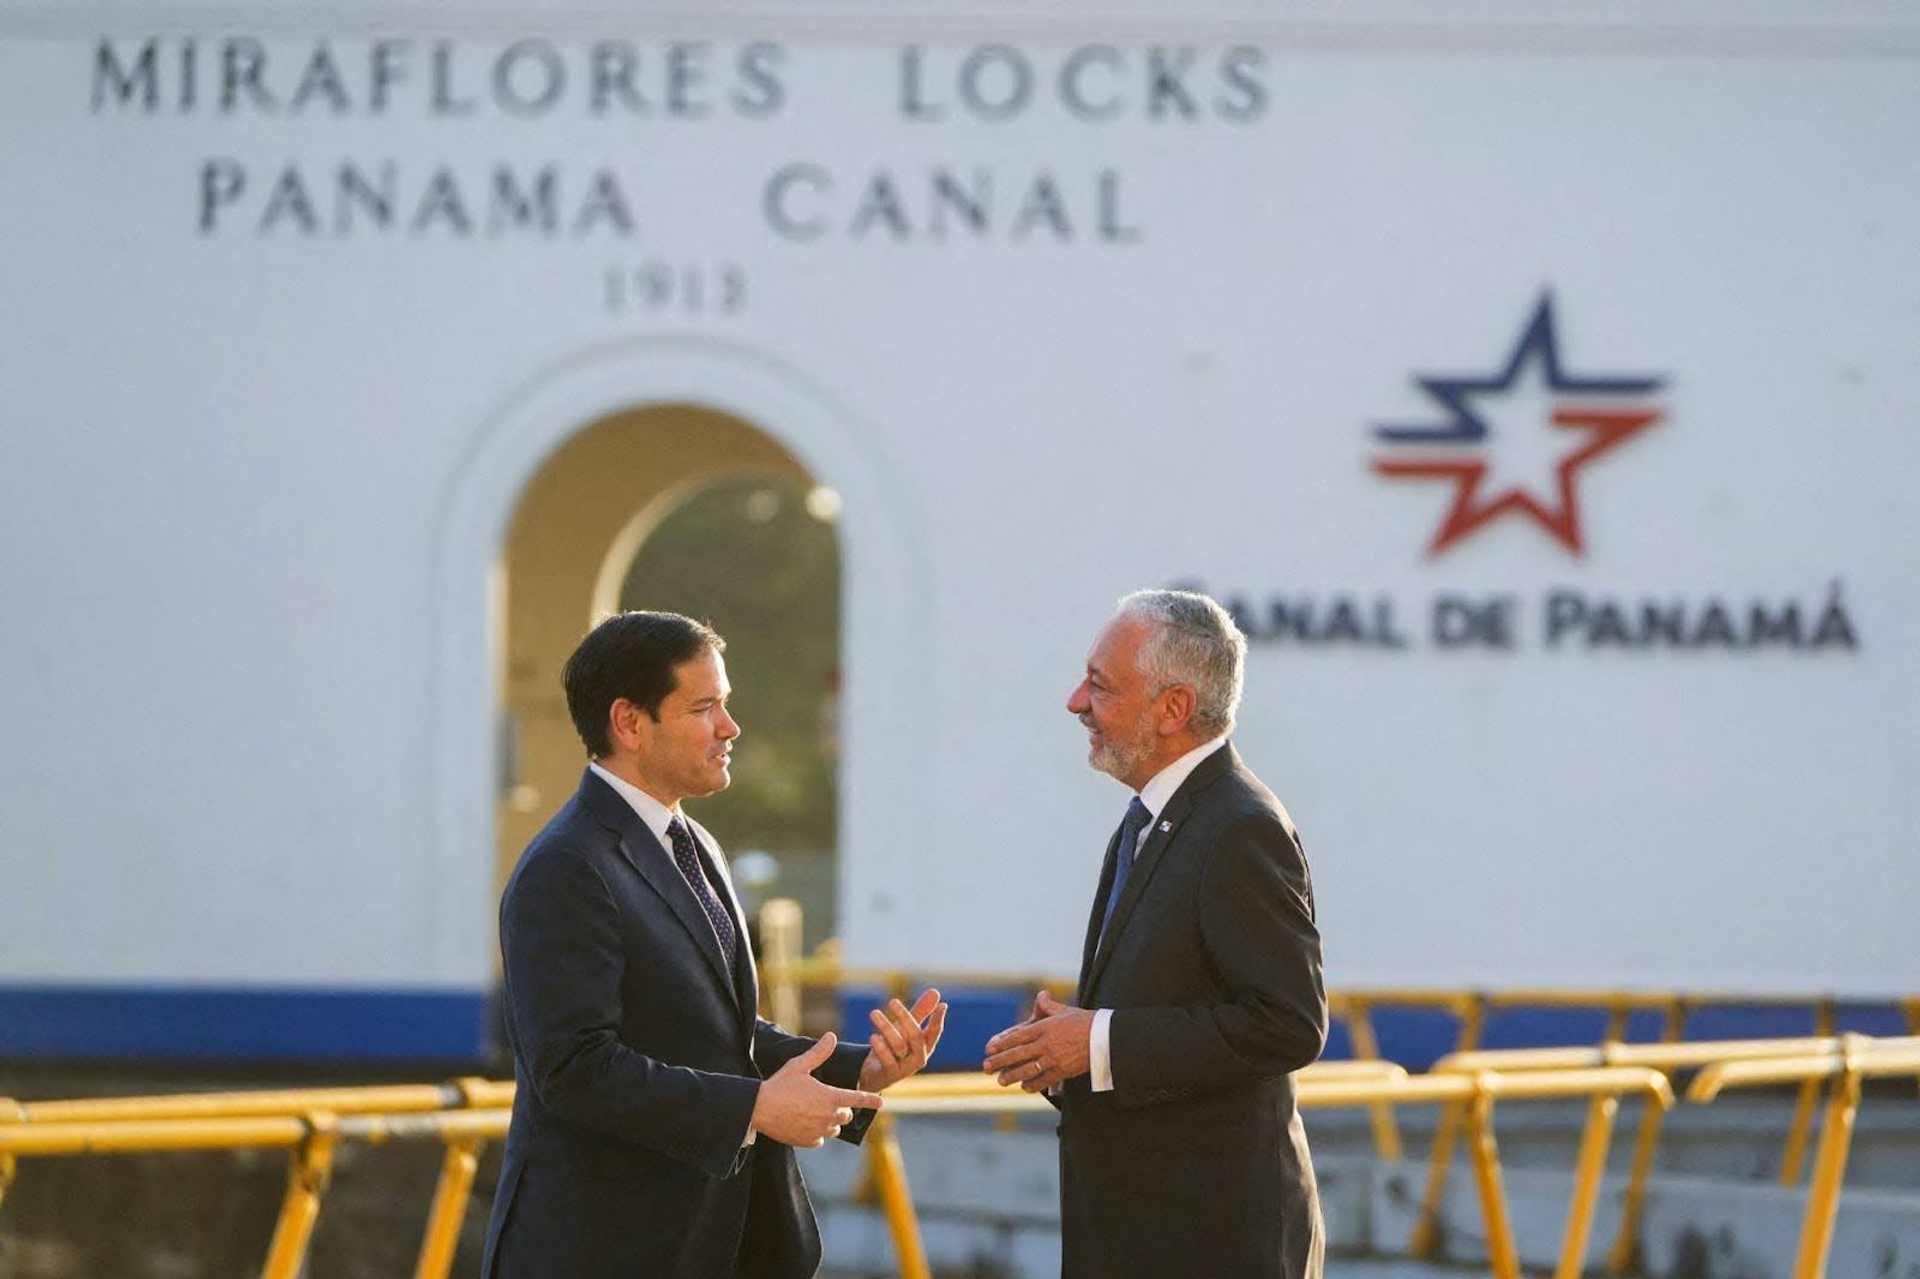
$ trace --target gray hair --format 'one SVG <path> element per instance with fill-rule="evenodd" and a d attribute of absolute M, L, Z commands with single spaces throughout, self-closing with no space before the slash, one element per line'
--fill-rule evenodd
<path fill-rule="evenodd" d="M 1138 651 L 1138 670 L 1161 690 L 1182 684 L 1194 690 L 1196 705 L 1189 723 L 1196 733 L 1209 738 L 1232 731 L 1242 692 L 1246 638 L 1225 609 L 1205 594 L 1175 590 L 1141 590 L 1120 599 L 1117 615 L 1149 624 L 1152 630 Z"/>

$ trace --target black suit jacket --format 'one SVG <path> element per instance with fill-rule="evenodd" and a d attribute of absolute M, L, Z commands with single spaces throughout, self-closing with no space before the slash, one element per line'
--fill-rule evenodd
<path fill-rule="evenodd" d="M 1140 849 L 1103 940 L 1099 929 L 1116 862 L 1118 831 L 1110 843 L 1087 932 L 1079 994 L 1082 1007 L 1113 1009 L 1109 1041 L 1114 1089 L 1095 1094 L 1086 1075 L 1068 1081 L 1060 1093 L 1064 1275 L 1069 1279 L 1185 1279 L 1199 1275 L 1254 1279 L 1321 1279 L 1325 1239 L 1309 1153 L 1289 1074 L 1317 1059 L 1326 1041 L 1327 1011 L 1309 874 L 1294 827 L 1283 807 L 1226 745 L 1204 759 L 1173 795 Z"/>
<path fill-rule="evenodd" d="M 757 1018 L 757 979 L 737 901 L 712 836 L 690 820 L 709 881 L 734 915 L 739 939 L 731 983 L 713 929 L 671 857 L 624 799 L 589 769 L 577 792 L 526 849 L 500 904 L 505 1021 L 518 1087 L 482 1265 L 484 1279 L 805 1279 L 818 1269 L 821 1245 L 792 1149 L 764 1137 L 741 1149 L 761 1080 L 813 1043 Z M 836 1086 L 853 1087 L 867 1050 L 863 1044 L 840 1049 L 815 1073 Z M 859 1112 L 843 1138 L 858 1141 L 872 1112 Z"/>

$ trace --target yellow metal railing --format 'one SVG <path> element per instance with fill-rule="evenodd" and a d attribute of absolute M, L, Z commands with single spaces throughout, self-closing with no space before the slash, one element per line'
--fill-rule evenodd
<path fill-rule="evenodd" d="M 0 1203 L 18 1171 L 20 1158 L 189 1150 L 288 1149 L 288 1178 L 261 1279 L 296 1279 L 303 1267 L 340 1141 L 439 1140 L 447 1146 L 423 1238 L 415 1279 L 444 1279 L 451 1267 L 482 1144 L 506 1133 L 514 1085 L 470 1078 L 449 1084 L 243 1092 L 20 1103 L 0 1100 Z"/>
<path fill-rule="evenodd" d="M 1376 1007 L 1421 1008 L 1443 1011 L 1452 1014 L 1461 1023 L 1455 1050 L 1475 1047 L 1485 1022 L 1485 1001 L 1474 992 L 1402 990 L 1390 991 L 1354 990 L 1329 993 L 1329 1014 L 1346 1020 L 1355 1060 L 1380 1060 L 1381 1055 L 1371 1016 Z M 1390 1102 L 1378 1101 L 1368 1107 L 1376 1155 L 1383 1160 L 1398 1162 L 1405 1152 Z M 1452 1107 L 1444 1111 L 1434 1141 L 1446 1147 L 1449 1159 L 1459 1129 Z"/>
<path fill-rule="evenodd" d="M 1822 1084 L 1832 1080 L 1795 1279 L 1817 1279 L 1823 1267 L 1863 1077 L 1920 1074 L 1920 996 L 1899 1001 L 1914 1037 L 1874 1040 L 1859 1036 L 1677 1043 L 1692 1010 L 1710 1004 L 1813 1003 L 1817 1025 L 1832 1030 L 1836 1002 L 1624 992 L 1511 990 L 1505 992 L 1346 990 L 1329 995 L 1334 1010 L 1350 1026 L 1356 1059 L 1312 1065 L 1296 1077 L 1301 1107 L 1359 1106 L 1368 1109 L 1376 1149 L 1384 1159 L 1402 1156 L 1394 1105 L 1440 1105 L 1425 1194 L 1409 1251 L 1431 1251 L 1453 1150 L 1465 1137 L 1497 1279 L 1519 1275 L 1492 1128 L 1494 1104 L 1504 1098 L 1589 1097 L 1557 1279 L 1579 1274 L 1621 1095 L 1646 1096 L 1620 1232 L 1608 1254 L 1609 1269 L 1620 1274 L 1632 1264 L 1640 1211 L 1675 1070 L 1701 1069 L 1689 1098 L 1707 1100 L 1725 1086 L 1798 1082 L 1800 1098 L 1783 1162 L 1783 1183 L 1797 1182 Z M 18 1172 L 19 1158 L 127 1151 L 281 1148 L 290 1151 L 287 1183 L 263 1279 L 293 1279 L 301 1270 L 340 1141 L 437 1140 L 447 1147 L 415 1271 L 416 1279 L 444 1279 L 452 1263 L 482 1145 L 505 1134 L 515 1085 L 471 1077 L 446 1083 L 15 1103 L 0 1098 L 0 1201 Z M 974 1077 L 933 1075 L 896 1084 L 870 1132 L 856 1195 L 877 1203 L 888 1223 L 905 1279 L 928 1274 L 895 1124 L 915 1114 L 989 1113 L 1015 1124 L 1021 1111 L 1048 1111 L 1045 1100 Z M 912 976 L 941 983 L 1071 993 L 1073 982 L 1029 974 L 939 973 L 842 967 L 830 952 L 796 960 L 798 921 L 764 970 L 767 995 L 797 1013 L 801 988 L 873 984 L 904 1000 Z M 1609 1034 L 1623 1034 L 1632 1012 L 1651 1009 L 1664 1013 L 1662 1043 L 1480 1052 L 1476 1046 L 1490 1013 L 1521 1006 L 1607 1010 Z M 1381 1007 L 1428 1008 L 1451 1013 L 1461 1025 L 1455 1052 L 1422 1077 L 1380 1059 L 1371 1013 Z"/>
<path fill-rule="evenodd" d="M 1559 1009 L 1607 1013 L 1607 1022 L 1597 1042 L 1624 1041 L 1634 1012 L 1660 1013 L 1660 1043 L 1680 1042 L 1690 1019 L 1705 1008 L 1787 1008 L 1808 1010 L 1816 1037 L 1833 1035 L 1843 1001 L 1832 995 L 1795 996 L 1603 989 L 1511 988 L 1492 992 L 1461 988 L 1345 988 L 1328 992 L 1330 1014 L 1347 1024 L 1355 1060 L 1382 1059 L 1372 1015 L 1379 1009 L 1422 1009 L 1448 1013 L 1458 1024 L 1453 1053 L 1476 1050 L 1492 1015 L 1516 1009 Z M 1077 986 L 1072 979 L 1049 974 L 848 967 L 840 964 L 836 941 L 823 942 L 810 957 L 798 957 L 798 920 L 781 915 L 782 946 L 761 965 L 763 1009 L 800 1009 L 799 991 L 855 985 L 879 987 L 890 997 L 911 998 L 914 984 L 1032 991 L 1044 988 L 1057 997 L 1069 998 Z M 1818 1090 L 1803 1090 L 1799 1107 L 1780 1175 L 1784 1185 L 1798 1183 Z M 1405 1150 L 1388 1102 L 1369 1108 L 1376 1155 L 1385 1160 L 1401 1160 Z M 1911 1034 L 1920 1035 L 1920 995 L 1891 1001 L 1906 1018 Z M 1454 1137 L 1445 1114 L 1435 1138 L 1450 1149 Z"/>
<path fill-rule="evenodd" d="M 1658 1047 L 1680 1043 L 1691 1016 L 1707 1007 L 1786 1007 L 1810 1010 L 1817 1040 L 1833 1036 L 1841 1001 L 1832 996 L 1799 997 L 1691 992 L 1519 988 L 1492 992 L 1452 989 L 1348 989 L 1329 992 L 1329 1013 L 1347 1023 L 1355 1061 L 1382 1060 L 1372 1014 L 1381 1008 L 1426 1009 L 1447 1013 L 1459 1023 L 1453 1057 L 1476 1051 L 1491 1015 L 1522 1008 L 1588 1010 L 1608 1014 L 1601 1043 L 1622 1046 L 1634 1012 L 1657 1012 L 1662 1020 Z M 878 985 L 892 997 L 909 998 L 913 973 L 899 969 L 848 969 L 839 964 L 837 947 L 827 942 L 811 959 L 783 958 L 762 969 L 769 1001 L 797 1008 L 799 989 L 851 985 Z M 1443 1105 L 1428 1151 L 1428 1175 L 1408 1250 L 1415 1256 L 1431 1256 L 1439 1244 L 1440 1209 L 1455 1151 L 1467 1116 L 1465 1105 Z M 1633 1239 L 1659 1132 L 1662 1112 L 1651 1107 L 1644 1113 L 1636 1143 L 1626 1222 L 1609 1253 L 1609 1269 L 1621 1274 L 1635 1261 Z M 1782 1157 L 1779 1179 L 1787 1187 L 1799 1183 L 1818 1106 L 1819 1082 L 1803 1084 Z M 942 988 L 966 986 L 1027 990 L 1045 988 L 1063 997 L 1075 987 L 1070 980 L 1025 974 L 975 973 L 917 974 Z M 1405 1151 L 1390 1097 L 1367 1104 L 1375 1154 L 1384 1161 L 1400 1161 Z M 1920 1036 L 1920 995 L 1897 1001 L 1913 1033 Z"/>
<path fill-rule="evenodd" d="M 1393 1063 L 1351 1061 L 1313 1065 L 1295 1076 L 1301 1108 L 1435 1104 L 1457 1112 L 1474 1174 L 1495 1279 L 1519 1279 L 1520 1271 L 1493 1127 L 1495 1105 L 1502 1100 L 1586 1097 L 1589 1101 L 1555 1279 L 1575 1279 L 1584 1259 L 1621 1096 L 1640 1095 L 1652 1117 L 1673 1103 L 1668 1071 L 1701 1067 L 1689 1099 L 1707 1101 L 1727 1086 L 1835 1081 L 1815 1166 L 1795 1279 L 1821 1279 L 1863 1078 L 1920 1075 L 1920 1038 L 1876 1040 L 1851 1037 L 1469 1053 L 1451 1057 L 1429 1075 L 1413 1076 Z M 444 1279 L 451 1267 L 482 1144 L 505 1135 L 513 1084 L 464 1079 L 453 1084 L 105 1099 L 19 1104 L 0 1100 L 0 1195 L 24 1158 L 140 1151 L 278 1148 L 289 1150 L 288 1179 L 262 1279 L 296 1279 L 304 1261 L 341 1141 L 438 1140 L 447 1147 L 415 1271 L 416 1279 Z M 921 1076 L 895 1085 L 867 1138 L 860 1182 L 886 1219 L 904 1279 L 925 1279 L 930 1274 L 896 1130 L 898 1120 L 920 1114 L 1051 1112 L 1045 1099 L 974 1076 Z"/>
<path fill-rule="evenodd" d="M 1501 1099 L 1590 1097 L 1589 1117 L 1576 1170 L 1557 1279 L 1573 1279 L 1579 1274 L 1595 1212 L 1608 1145 L 1621 1094 L 1638 1094 L 1662 1109 L 1673 1101 L 1670 1086 L 1658 1071 L 1626 1067 L 1501 1074 L 1408 1076 L 1400 1067 L 1339 1063 L 1332 1069 L 1310 1067 L 1296 1076 L 1296 1098 L 1303 1109 L 1375 1105 L 1380 1103 L 1461 1105 L 1495 1279 L 1521 1279 L 1518 1251 L 1506 1205 L 1493 1126 L 1494 1106 Z M 969 1113 L 1052 1112 L 1044 1098 L 982 1079 L 938 1076 L 909 1079 L 889 1090 L 887 1105 L 868 1134 L 865 1179 L 886 1217 L 902 1279 L 931 1279 L 895 1129 L 898 1120 L 911 1115 Z"/>
<path fill-rule="evenodd" d="M 1650 1044 L 1605 1043 L 1596 1047 L 1472 1051 L 1453 1054 L 1434 1064 L 1435 1073 L 1511 1072 L 1616 1066 L 1636 1066 L 1657 1070 L 1670 1079 L 1675 1072 L 1737 1062 L 1773 1060 L 1839 1051 L 1844 1041 L 1830 1036 L 1793 1039 L 1711 1041 Z M 1664 1112 L 1651 1106 L 1644 1112 L 1623 1201 L 1622 1221 L 1608 1255 L 1609 1273 L 1626 1274 L 1637 1262 L 1635 1242 Z M 1920 1037 L 1873 1040 L 1851 1036 L 1857 1051 L 1895 1053 L 1920 1049 Z M 1427 1192 L 1423 1200 L 1423 1220 L 1436 1211 L 1447 1177 L 1447 1167 L 1436 1159 L 1429 1167 Z M 1803 1104 L 1798 1105 L 1787 1145 L 1789 1152 L 1805 1147 L 1811 1116 Z"/>
<path fill-rule="evenodd" d="M 1825 1117 L 1809 1189 L 1793 1271 L 1793 1279 L 1824 1279 L 1846 1164 L 1865 1078 L 1920 1077 L 1920 1040 L 1878 1041 L 1847 1035 L 1833 1048 L 1800 1056 L 1725 1061 L 1705 1066 L 1687 1090 L 1690 1102 L 1712 1102 L 1725 1088 L 1800 1083 L 1803 1089 L 1831 1081 Z"/>

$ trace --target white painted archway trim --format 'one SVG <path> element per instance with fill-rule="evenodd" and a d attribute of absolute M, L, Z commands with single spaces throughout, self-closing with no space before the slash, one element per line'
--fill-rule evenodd
<path fill-rule="evenodd" d="M 501 695 L 498 562 L 515 508 L 527 483 L 567 438 L 613 413 L 660 404 L 694 404 L 734 415 L 788 447 L 816 479 L 841 493 L 843 695 L 840 785 L 840 859 L 842 900 L 889 848 L 915 846 L 911 831 L 889 829 L 903 807 L 867 801 L 912 786 L 909 757 L 889 744 L 909 740 L 916 654 L 926 650 L 921 631 L 930 615 L 932 586 L 923 540 L 922 507 L 888 459 L 883 435 L 843 401 L 775 358 L 733 342 L 698 334 L 636 339 L 584 351 L 533 376 L 483 422 L 450 480 L 436 530 L 437 556 L 432 570 L 431 855 L 440 894 L 430 950 L 435 970 L 458 984 L 488 985 L 494 972 L 496 740 Z"/>

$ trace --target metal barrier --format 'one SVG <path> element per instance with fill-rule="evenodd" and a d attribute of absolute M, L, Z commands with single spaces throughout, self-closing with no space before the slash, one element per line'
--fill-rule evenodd
<path fill-rule="evenodd" d="M 1832 1081 L 1793 1270 L 1793 1279 L 1824 1279 L 1838 1204 L 1864 1079 L 1906 1076 L 1920 1078 L 1920 1040 L 1878 1041 L 1847 1035 L 1832 1049 L 1803 1056 L 1725 1061 L 1705 1066 L 1687 1091 L 1690 1102 L 1712 1102 L 1725 1088 L 1800 1082 L 1802 1089 Z"/>
<path fill-rule="evenodd" d="M 1712 1041 L 1650 1044 L 1605 1043 L 1597 1047 L 1476 1051 L 1455 1053 L 1435 1064 L 1435 1073 L 1472 1073 L 1487 1070 L 1507 1072 L 1611 1066 L 1636 1066 L 1657 1070 L 1670 1079 L 1675 1072 L 1733 1062 L 1759 1061 L 1838 1052 L 1845 1041 L 1830 1036 L 1793 1039 Z M 1615 1274 L 1627 1273 L 1637 1261 L 1635 1241 L 1664 1112 L 1650 1107 L 1643 1116 L 1624 1198 L 1621 1225 L 1608 1254 L 1608 1271 Z M 1423 1225 L 1436 1213 L 1449 1172 L 1435 1153 L 1422 1206 Z M 1805 1148 L 1811 1116 L 1804 1104 L 1804 1083 L 1788 1141 L 1788 1155 Z M 1920 1049 L 1920 1037 L 1873 1040 L 1850 1036 L 1851 1042 L 1872 1047 L 1859 1050 L 1897 1052 Z M 1820 1082 L 1812 1079 L 1816 1094 Z"/>
<path fill-rule="evenodd" d="M 505 1135 L 514 1084 L 466 1078 L 448 1084 L 244 1092 L 21 1103 L 0 1100 L 0 1203 L 17 1172 L 19 1158 L 186 1150 L 289 1149 L 288 1179 L 261 1279 L 298 1279 L 331 1176 L 335 1151 L 340 1141 L 439 1140 L 447 1146 L 424 1234 L 414 1279 L 445 1279 L 453 1260 L 482 1145 Z"/>
<path fill-rule="evenodd" d="M 1572 1279 L 1580 1273 L 1621 1095 L 1647 1097 L 1620 1232 L 1607 1256 L 1614 1273 L 1628 1269 L 1663 1113 L 1672 1104 L 1671 1073 L 1698 1068 L 1689 1100 L 1709 1101 L 1725 1087 L 1798 1082 L 1802 1098 L 1832 1080 L 1794 1279 L 1819 1279 L 1824 1270 L 1862 1078 L 1920 1075 L 1920 1037 L 1877 1039 L 1852 1035 L 1794 1039 L 1645 1044 L 1607 1043 L 1598 1047 L 1456 1052 L 1419 1077 L 1378 1058 L 1314 1064 L 1295 1076 L 1300 1107 L 1365 1106 L 1377 1118 L 1398 1103 L 1442 1105 L 1421 1216 L 1410 1250 L 1434 1237 L 1453 1145 L 1465 1135 L 1497 1279 L 1520 1275 L 1491 1123 L 1498 1099 L 1590 1097 L 1556 1279 Z M 283 1148 L 290 1151 L 288 1180 L 262 1279 L 294 1279 L 303 1264 L 340 1141 L 438 1140 L 447 1146 L 415 1271 L 416 1279 L 443 1279 L 451 1267 L 482 1144 L 505 1135 L 515 1084 L 471 1078 L 440 1084 L 289 1090 L 16 1103 L 0 1098 L 0 1203 L 24 1158 L 139 1151 Z M 858 1196 L 879 1202 L 906 1279 L 923 1279 L 929 1273 L 894 1124 L 902 1117 L 932 1114 L 1050 1112 L 1046 1100 L 975 1076 L 924 1075 L 894 1085 L 867 1138 Z M 1448 992 L 1347 992 L 1337 997 L 1355 1026 L 1366 1025 L 1370 1008 L 1391 1002 L 1461 1011 L 1464 1041 L 1477 1037 L 1487 1006 L 1593 1006 L 1595 1000 L 1579 992 L 1509 992 L 1497 998 Z M 1613 1021 L 1664 996 L 1617 996 Z M 1902 1002 L 1910 1021 L 1920 1025 L 1920 998 Z M 1804 1150 L 1803 1115 L 1796 1113 L 1797 1143 Z M 876 976 L 835 970 L 842 979 Z"/>
<path fill-rule="evenodd" d="M 1382 1006 L 1435 1009 L 1451 1013 L 1460 1023 L 1456 1051 L 1476 1046 L 1485 1021 L 1485 1000 L 1471 991 L 1388 991 L 1353 990 L 1329 993 L 1329 1014 L 1346 1020 L 1355 1060 L 1380 1060 L 1381 1055 L 1372 1020 L 1372 1010 Z M 1369 1106 L 1369 1115 L 1376 1155 L 1382 1160 L 1399 1162 L 1405 1152 L 1391 1104 L 1382 1100 Z M 1457 1125 L 1449 1125 L 1450 1110 L 1444 1114 L 1434 1140 L 1445 1144 L 1450 1152 L 1457 1135 Z"/>
<path fill-rule="evenodd" d="M 1661 1016 L 1660 1043 L 1680 1042 L 1690 1019 L 1706 1008 L 1785 1008 L 1809 1010 L 1815 1038 L 1834 1035 L 1842 1000 L 1832 995 L 1810 997 L 1596 989 L 1510 989 L 1493 992 L 1464 989 L 1349 988 L 1328 992 L 1330 1014 L 1347 1023 L 1355 1060 L 1382 1060 L 1372 1013 L 1383 1008 L 1436 1010 L 1450 1014 L 1459 1023 L 1453 1053 L 1477 1050 L 1491 1015 L 1522 1008 L 1588 1010 L 1608 1014 L 1599 1042 L 1623 1041 L 1634 1012 L 1658 1012 Z M 942 987 L 986 987 L 1028 991 L 1045 988 L 1059 998 L 1070 998 L 1077 987 L 1072 979 L 1033 973 L 943 972 L 885 968 L 848 968 L 839 963 L 837 942 L 828 940 L 807 958 L 796 957 L 799 924 L 794 904 L 778 899 L 767 908 L 781 908 L 781 936 L 794 938 L 761 966 L 763 1009 L 798 1010 L 800 990 L 857 985 L 879 986 L 891 996 L 909 1000 L 914 980 Z M 1816 1086 L 1803 1090 L 1781 1169 L 1782 1185 L 1798 1184 L 1819 1092 Z M 1389 1102 L 1368 1107 L 1376 1155 L 1395 1162 L 1404 1157 L 1404 1146 Z M 1435 1135 L 1436 1151 L 1450 1160 L 1458 1129 L 1457 1116 L 1443 1113 Z M 1906 1018 L 1911 1034 L 1920 1035 L 1920 995 L 1892 1002 Z"/>
<path fill-rule="evenodd" d="M 1818 1040 L 1832 1037 L 1842 1001 L 1833 996 L 1779 997 L 1701 992 L 1539 989 L 1510 989 L 1498 992 L 1446 989 L 1348 989 L 1328 992 L 1330 1014 L 1346 1022 L 1356 1061 L 1382 1060 L 1372 1014 L 1380 1008 L 1432 1009 L 1452 1015 L 1459 1025 L 1452 1058 L 1476 1051 L 1492 1014 L 1522 1008 L 1590 1010 L 1608 1014 L 1601 1043 L 1621 1046 L 1634 1012 L 1658 1012 L 1662 1019 L 1659 1046 L 1679 1044 L 1690 1019 L 1703 1008 L 1808 1008 Z M 828 942 L 810 959 L 788 960 L 762 970 L 768 998 L 798 1007 L 798 989 L 849 984 L 878 985 L 902 1000 L 909 997 L 911 972 L 895 969 L 846 970 L 837 961 L 837 947 Z M 1421 1207 L 1408 1247 L 1413 1256 L 1431 1256 L 1439 1245 L 1439 1213 L 1454 1154 L 1465 1120 L 1464 1106 L 1443 1106 L 1428 1153 L 1429 1169 Z M 1627 1220 L 1609 1253 L 1609 1270 L 1622 1274 L 1634 1261 L 1633 1237 L 1659 1132 L 1661 1113 L 1650 1109 L 1642 1120 L 1635 1151 Z M 1779 1182 L 1790 1187 L 1800 1181 L 1819 1100 L 1819 1082 L 1810 1080 L 1802 1086 L 1781 1163 Z M 923 974 L 925 980 L 944 986 L 994 986 L 1016 989 L 1046 988 L 1064 998 L 1075 988 L 1072 981 L 1024 974 Z M 1367 1106 L 1376 1157 L 1398 1162 L 1406 1153 L 1390 1098 L 1380 1098 Z M 1920 995 L 1896 1002 L 1911 1031 L 1920 1037 Z"/>
<path fill-rule="evenodd" d="M 1493 1127 L 1494 1105 L 1500 1100 L 1584 1096 L 1592 1099 L 1574 1180 L 1557 1279 L 1578 1279 L 1591 1228 L 1619 1096 L 1637 1092 L 1662 1109 L 1672 1103 L 1671 1088 L 1659 1071 L 1628 1067 L 1499 1074 L 1409 1076 L 1400 1067 L 1339 1063 L 1331 1070 L 1310 1067 L 1296 1075 L 1296 1097 L 1301 1109 L 1375 1105 L 1381 1103 L 1462 1105 L 1495 1279 L 1522 1279 L 1517 1249 L 1505 1200 Z M 902 1279 L 931 1279 L 894 1126 L 901 1117 L 924 1114 L 1053 1112 L 1045 1098 L 983 1079 L 921 1076 L 895 1085 L 867 1137 L 865 1178 L 887 1219 Z"/>

